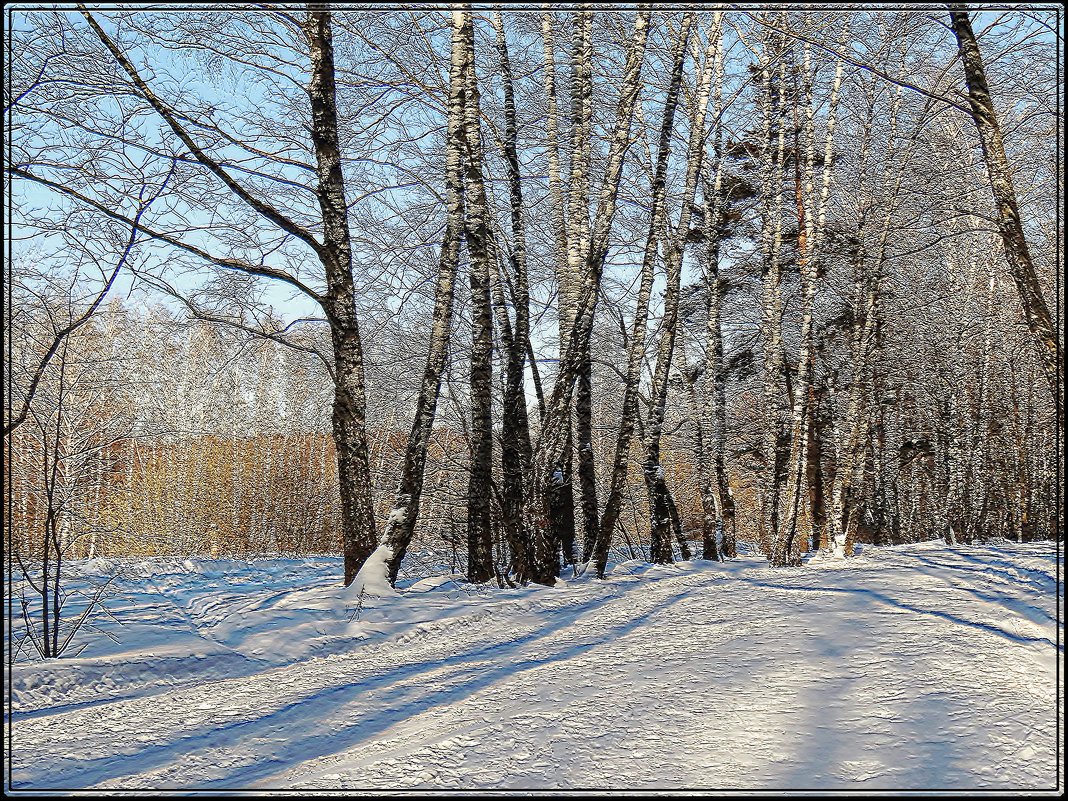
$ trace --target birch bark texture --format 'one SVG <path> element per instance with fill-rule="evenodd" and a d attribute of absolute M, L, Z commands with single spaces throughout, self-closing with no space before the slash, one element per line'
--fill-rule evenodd
<path fill-rule="evenodd" d="M 446 225 L 440 253 L 429 348 L 403 461 L 397 495 L 385 525 L 383 540 L 390 548 L 388 568 L 390 582 L 395 585 L 404 556 L 412 538 L 419 514 L 428 447 L 432 433 L 452 328 L 454 293 L 464 221 L 463 186 L 464 117 L 469 54 L 460 20 L 454 14 L 452 21 L 450 76 L 445 146 Z"/>
<path fill-rule="evenodd" d="M 529 489 L 524 498 L 525 514 L 534 550 L 532 580 L 552 586 L 557 581 L 556 544 L 552 536 L 553 491 L 564 479 L 563 472 L 570 440 L 570 417 L 575 386 L 583 357 L 583 350 L 592 330 L 594 308 L 608 248 L 608 238 L 615 212 L 624 158 L 630 143 L 630 127 L 641 84 L 641 75 L 651 14 L 646 5 L 636 15 L 633 34 L 628 46 L 615 123 L 609 145 L 604 177 L 591 226 L 590 245 L 575 308 L 574 322 L 560 357 L 557 378 L 544 415 L 535 448 Z"/>
<path fill-rule="evenodd" d="M 951 4 L 950 9 L 950 22 L 958 43 L 959 53 L 964 69 L 972 118 L 980 137 L 991 189 L 997 212 L 998 227 L 1010 273 L 1018 292 L 1025 320 L 1035 340 L 1055 407 L 1060 431 L 1064 428 L 1063 367 L 1061 342 L 1042 290 L 1022 225 L 1012 173 L 1006 154 L 998 116 L 991 96 L 981 52 L 965 4 Z"/>
<path fill-rule="evenodd" d="M 701 171 L 704 200 L 703 209 L 704 230 L 705 344 L 704 360 L 705 390 L 699 412 L 701 420 L 698 453 L 703 518 L 702 539 L 702 558 L 713 560 L 736 557 L 736 549 L 734 501 L 726 464 L 727 423 L 722 309 L 728 286 L 720 271 L 721 249 L 727 200 L 724 195 L 723 127 L 722 123 L 723 39 L 721 28 L 717 44 L 713 99 L 715 133 L 713 138 L 714 160 L 705 155 Z M 713 180 L 708 176 L 714 171 Z"/>
<path fill-rule="evenodd" d="M 501 503 L 504 533 L 511 552 L 511 570 L 522 579 L 528 575 L 527 533 L 522 514 L 523 487 L 530 469 L 532 454 L 524 381 L 527 352 L 530 348 L 530 302 L 524 209 L 517 141 L 518 127 L 514 96 L 513 77 L 502 15 L 498 10 L 493 17 L 504 95 L 505 125 L 503 151 L 506 163 L 512 240 L 508 259 L 513 290 L 514 324 L 510 331 L 506 325 L 502 334 L 506 350 L 506 370 L 501 439 L 502 477 Z"/>
<path fill-rule="evenodd" d="M 464 3 L 463 10 L 453 11 L 454 24 L 460 29 L 461 40 L 467 52 L 465 58 L 464 138 L 465 236 L 469 258 L 472 342 L 469 374 L 471 414 L 469 475 L 467 487 L 467 578 L 474 583 L 482 583 L 494 577 L 492 546 L 491 511 L 493 437 L 492 420 L 492 366 L 493 334 L 490 277 L 494 268 L 487 198 L 483 174 L 483 152 L 481 136 L 479 92 L 474 62 L 474 30 L 470 5 Z"/>

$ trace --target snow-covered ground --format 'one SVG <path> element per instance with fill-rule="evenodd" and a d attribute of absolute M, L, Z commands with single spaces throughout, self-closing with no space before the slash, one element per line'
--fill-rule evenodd
<path fill-rule="evenodd" d="M 368 789 L 372 788 L 957 789 L 1055 790 L 1058 778 L 1057 666 L 1063 658 L 1059 625 L 1059 556 L 1053 544 L 954 547 L 926 544 L 866 550 L 850 561 L 816 559 L 800 569 L 771 569 L 757 556 L 719 564 L 689 562 L 666 568 L 624 561 L 603 582 L 586 576 L 554 588 L 473 588 L 445 576 L 413 583 L 399 595 L 358 595 L 339 587 L 340 561 L 327 558 L 232 561 L 214 560 L 80 563 L 83 574 L 122 572 L 108 606 L 116 621 L 97 618 L 117 642 L 98 634 L 78 657 L 14 665 L 9 705 L 11 789 Z"/>

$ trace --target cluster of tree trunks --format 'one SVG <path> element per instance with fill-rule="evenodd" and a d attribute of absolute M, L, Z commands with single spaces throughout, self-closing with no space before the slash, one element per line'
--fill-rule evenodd
<path fill-rule="evenodd" d="M 601 503 L 594 452 L 592 335 L 634 120 L 638 116 L 652 13 L 647 5 L 636 11 L 614 102 L 614 120 L 595 176 L 593 18 L 587 6 L 570 13 L 568 159 L 562 159 L 553 13 L 541 15 L 549 214 L 558 300 L 559 359 L 553 387 L 543 396 L 531 341 L 530 285 L 515 85 L 504 18 L 498 11 L 491 20 L 503 97 L 503 133 L 496 138 L 507 170 L 508 230 L 496 226 L 488 196 L 474 17 L 468 3 L 452 11 L 444 159 L 445 223 L 438 260 L 429 343 L 395 497 L 380 540 L 388 547 L 388 577 L 395 583 L 419 518 L 428 452 L 452 339 L 457 281 L 465 253 L 470 292 L 469 457 L 466 508 L 467 577 L 475 582 L 515 580 L 553 585 L 563 565 L 604 575 L 625 499 L 630 458 L 637 443 L 647 499 L 651 562 L 666 563 L 691 551 L 663 465 L 663 440 L 672 376 L 683 373 L 694 409 L 704 559 L 736 556 L 736 508 L 729 467 L 723 307 L 728 293 L 722 262 L 733 200 L 723 128 L 724 12 L 680 14 L 668 31 L 670 69 L 650 177 L 648 220 L 632 318 L 624 328 L 626 360 L 615 444 Z M 759 127 L 745 145 L 758 179 L 762 394 L 762 540 L 772 565 L 798 565 L 804 550 L 832 547 L 846 556 L 875 512 L 870 474 L 884 443 L 884 385 L 874 362 L 882 346 L 887 265 L 913 143 L 938 105 L 932 93 L 909 137 L 900 137 L 899 105 L 909 82 L 878 73 L 898 86 L 890 106 L 879 193 L 872 188 L 878 111 L 872 99 L 859 144 L 854 244 L 850 257 L 856 291 L 847 316 L 851 379 L 840 399 L 846 415 L 834 454 L 829 447 L 833 386 L 819 359 L 827 337 L 815 314 L 834 243 L 827 235 L 839 100 L 847 57 L 839 54 L 826 96 L 816 97 L 812 38 L 790 28 L 786 13 L 756 15 L 761 30 L 752 81 L 759 98 Z M 315 231 L 248 189 L 200 143 L 191 122 L 160 98 L 118 44 L 83 6 L 81 13 L 129 81 L 198 165 L 257 217 L 308 248 L 322 268 L 324 290 L 313 290 L 293 271 L 211 253 L 108 208 L 16 166 L 11 174 L 36 181 L 131 226 L 124 261 L 139 234 L 182 250 L 224 270 L 281 281 L 318 303 L 330 328 L 333 408 L 346 584 L 378 546 L 369 458 L 364 353 L 355 293 L 349 194 L 342 169 L 331 11 L 311 5 L 299 22 L 308 58 L 307 88 L 314 196 L 322 222 Z M 969 92 L 970 115 L 979 134 L 1006 262 L 1050 386 L 1059 426 L 1064 424 L 1060 342 L 1025 238 L 1011 172 L 977 40 L 965 7 L 953 5 L 949 14 Z M 678 362 L 684 255 L 694 240 L 704 294 L 702 359 L 694 370 Z M 665 289 L 644 418 L 641 398 L 653 288 L 660 267 Z M 499 485 L 494 479 L 494 348 L 503 355 Z M 790 271 L 797 274 L 801 324 L 794 344 L 783 327 Z M 669 169 L 684 163 L 676 217 L 668 200 Z M 532 425 L 525 388 L 528 367 L 538 386 L 538 419 Z M 684 91 L 687 135 L 684 152 L 672 154 Z M 507 571 L 496 569 L 494 547 L 499 538 L 507 546 Z M 24 410 L 4 432 L 26 419 Z"/>

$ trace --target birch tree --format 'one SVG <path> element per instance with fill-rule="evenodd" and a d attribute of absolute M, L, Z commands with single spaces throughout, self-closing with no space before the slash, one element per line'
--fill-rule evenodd
<path fill-rule="evenodd" d="M 721 245 L 726 231 L 724 218 L 728 207 L 724 183 L 725 162 L 724 155 L 722 86 L 723 82 L 723 34 L 721 29 L 716 48 L 713 101 L 715 131 L 713 140 L 714 160 L 704 156 L 701 173 L 704 201 L 703 208 L 704 238 L 705 332 L 704 371 L 706 379 L 703 402 L 700 406 L 700 436 L 698 454 L 703 512 L 702 555 L 705 559 L 732 558 L 737 556 L 734 529 L 734 503 L 726 466 L 725 449 L 727 426 L 722 311 L 727 284 L 720 272 Z"/>
<path fill-rule="evenodd" d="M 436 411 L 452 328 L 454 290 L 464 227 L 463 184 L 463 155 L 465 148 L 465 118 L 469 49 L 465 39 L 464 12 L 455 12 L 452 21 L 451 59 L 447 125 L 445 142 L 446 224 L 440 255 L 429 350 L 405 454 L 397 497 L 386 523 L 383 539 L 390 547 L 389 570 L 391 584 L 395 584 L 402 561 L 413 534 L 418 517 L 428 448 Z"/>
<path fill-rule="evenodd" d="M 694 15 L 688 14 L 683 17 L 680 30 L 674 41 L 672 56 L 672 69 L 660 128 L 655 169 L 651 191 L 650 222 L 641 267 L 641 272 L 635 310 L 631 326 L 622 406 L 614 456 L 610 473 L 610 486 L 597 537 L 587 544 L 584 562 L 594 557 L 598 576 L 603 577 L 610 545 L 620 513 L 628 469 L 632 439 L 638 414 L 638 387 L 647 338 L 646 332 L 656 257 L 663 234 L 666 205 L 666 176 L 685 60 Z"/>
<path fill-rule="evenodd" d="M 646 428 L 646 437 L 643 470 L 649 502 L 650 526 L 650 559 L 658 564 L 672 562 L 672 532 L 677 536 L 684 560 L 689 558 L 688 547 L 685 542 L 661 463 L 661 444 L 668 390 L 668 384 L 675 348 L 683 254 L 690 230 L 690 222 L 705 144 L 705 123 L 715 65 L 714 51 L 716 40 L 721 34 L 721 13 L 716 11 L 691 105 L 689 122 L 690 130 L 686 158 L 687 163 L 679 220 L 664 242 L 664 264 L 666 279 L 665 304 L 651 393 L 651 401 Z"/>
<path fill-rule="evenodd" d="M 502 462 L 502 512 L 505 535 L 511 549 L 512 569 L 519 577 L 527 574 L 528 535 L 522 516 L 523 490 L 530 468 L 532 453 L 525 387 L 526 354 L 530 347 L 530 301 L 524 207 L 517 138 L 518 126 L 514 95 L 514 85 L 503 16 L 497 11 L 493 19 L 504 94 L 505 125 L 503 151 L 507 166 L 511 235 L 511 245 L 508 256 L 514 312 L 514 326 L 509 326 L 506 314 L 503 321 L 502 334 L 506 351 L 506 386 L 504 391 L 501 442 Z"/>
<path fill-rule="evenodd" d="M 1040 285 L 1022 224 L 1011 170 L 1005 152 L 1002 133 L 987 81 L 982 57 L 965 4 L 951 4 L 949 13 L 951 26 L 958 43 L 960 58 L 964 68 L 972 119 L 979 133 L 991 188 L 997 212 L 998 227 L 1004 248 L 1005 256 L 1022 305 L 1024 318 L 1038 345 L 1060 426 L 1063 431 L 1063 364 L 1060 341 Z"/>
<path fill-rule="evenodd" d="M 483 177 L 483 153 L 480 128 L 479 95 L 474 62 L 474 28 L 469 6 L 454 13 L 454 25 L 460 29 L 460 35 L 467 54 L 463 62 L 466 72 L 464 79 L 464 172 L 465 204 L 464 231 L 470 262 L 469 269 L 471 293 L 472 345 L 470 361 L 470 401 L 471 405 L 470 466 L 467 494 L 468 521 L 467 525 L 468 579 L 473 582 L 484 582 L 493 577 L 492 538 L 490 515 L 492 472 L 492 356 L 493 340 L 490 278 L 493 268 L 486 192 Z"/>
<path fill-rule="evenodd" d="M 784 37 L 769 37 L 760 55 L 760 73 L 762 84 L 762 123 L 763 127 L 761 160 L 762 196 L 765 202 L 762 212 L 761 239 L 763 299 L 761 325 L 763 344 L 765 423 L 764 450 L 765 479 L 762 521 L 768 533 L 770 560 L 777 565 L 784 564 L 788 556 L 774 545 L 779 526 L 781 487 L 789 444 L 786 423 L 788 415 L 787 399 L 792 395 L 782 335 L 782 318 L 783 310 L 780 253 L 782 238 L 782 175 L 785 147 L 785 125 L 783 119 L 785 106 L 786 44 Z"/>

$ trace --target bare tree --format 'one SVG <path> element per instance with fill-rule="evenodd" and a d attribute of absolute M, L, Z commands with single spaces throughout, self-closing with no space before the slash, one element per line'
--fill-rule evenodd
<path fill-rule="evenodd" d="M 350 583 L 377 543 L 366 431 L 366 406 L 363 347 L 356 312 L 348 213 L 339 142 L 331 24 L 329 11 L 310 11 L 301 23 L 285 16 L 290 34 L 301 36 L 309 59 L 308 93 L 314 166 L 300 165 L 317 179 L 311 189 L 321 213 L 322 241 L 312 230 L 241 184 L 220 161 L 198 145 L 178 112 L 162 100 L 92 15 L 82 6 L 81 13 L 130 81 L 131 89 L 159 115 L 166 127 L 188 150 L 189 156 L 257 216 L 309 248 L 321 265 L 326 291 L 317 291 L 287 269 L 216 254 L 161 230 L 138 226 L 148 237 L 176 248 L 223 269 L 285 283 L 316 303 L 324 313 L 331 331 L 332 376 L 335 390 L 333 432 L 337 455 L 343 516 L 343 542 L 346 583 Z M 115 220 L 134 221 L 72 187 L 40 176 L 16 165 L 11 173 L 58 191 Z"/>
<path fill-rule="evenodd" d="M 1021 222 L 1015 188 L 1005 151 L 1001 129 L 987 82 L 982 57 L 965 4 L 951 4 L 950 9 L 951 26 L 956 37 L 968 87 L 971 116 L 980 136 L 991 189 L 997 211 L 998 226 L 1011 274 L 1021 301 L 1025 320 L 1039 347 L 1043 365 L 1057 411 L 1059 424 L 1063 430 L 1063 363 L 1057 331 L 1042 291 Z"/>
<path fill-rule="evenodd" d="M 398 494 L 386 524 L 383 539 L 390 547 L 390 581 L 395 584 L 404 555 L 413 535 L 419 512 L 428 447 L 433 427 L 452 326 L 454 288 L 458 266 L 463 222 L 463 155 L 465 148 L 465 117 L 469 51 L 462 17 L 459 12 L 453 18 L 450 86 L 446 140 L 446 194 L 447 216 L 439 263 L 429 351 L 405 453 Z"/>
<path fill-rule="evenodd" d="M 585 561 L 595 558 L 598 576 L 603 577 L 609 549 L 620 513 L 629 463 L 631 443 L 638 415 L 638 393 L 641 366 L 646 347 L 646 332 L 657 251 L 664 232 L 666 179 L 673 129 L 693 15 L 688 14 L 683 19 L 672 53 L 673 65 L 659 135 L 656 163 L 651 195 L 650 222 L 641 268 L 641 274 L 635 310 L 631 326 L 623 400 L 614 456 L 610 474 L 610 486 L 597 537 L 584 554 Z"/>

